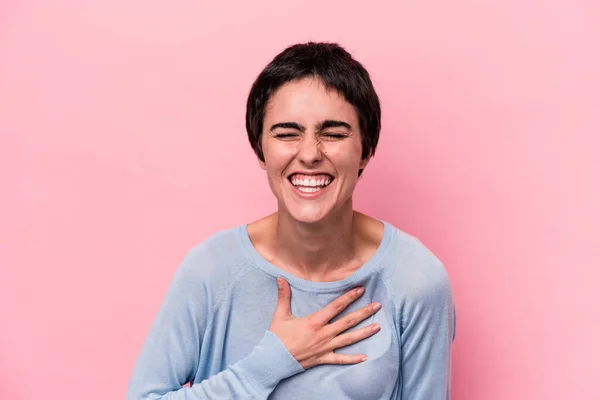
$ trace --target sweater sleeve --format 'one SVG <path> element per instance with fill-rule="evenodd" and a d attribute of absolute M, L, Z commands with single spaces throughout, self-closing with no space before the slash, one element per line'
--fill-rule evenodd
<path fill-rule="evenodd" d="M 400 267 L 401 271 L 396 274 L 397 296 L 399 296 L 399 318 L 401 337 L 401 379 L 402 385 L 399 398 L 403 400 L 450 400 L 451 374 L 451 348 L 455 335 L 455 309 L 450 282 L 444 267 L 438 259 L 419 243 L 417 251 Z"/>
<path fill-rule="evenodd" d="M 261 341 L 246 357 L 231 365 L 221 372 L 189 387 L 182 387 L 189 382 L 193 382 L 199 366 L 201 352 L 211 351 L 202 347 L 202 341 L 210 312 L 209 307 L 214 301 L 207 293 L 206 280 L 197 272 L 198 256 L 188 255 L 176 272 L 138 357 L 131 376 L 126 395 L 126 400 L 159 400 L 242 399 L 266 399 L 281 380 L 303 371 L 301 366 L 288 351 L 281 341 L 271 331 L 266 331 Z"/>

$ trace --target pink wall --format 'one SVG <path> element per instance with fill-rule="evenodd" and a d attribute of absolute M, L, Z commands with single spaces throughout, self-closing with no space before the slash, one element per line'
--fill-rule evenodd
<path fill-rule="evenodd" d="M 214 232 L 258 217 L 274 209 L 273 197 L 246 141 L 244 127 L 245 96 L 254 77 L 272 56 L 291 43 L 310 39 L 342 42 L 371 72 L 385 108 L 381 144 L 356 193 L 356 208 L 389 221 L 422 239 L 446 264 L 454 287 L 459 326 L 453 353 L 453 398 L 466 400 L 545 399 L 593 399 L 600 393 L 600 244 L 600 162 L 600 7 L 596 1 L 559 0 L 374 2 L 317 1 L 281 2 L 133 1 L 9 1 L 0 2 L 0 262 L 0 397 L 7 399 L 122 399 L 134 360 L 173 273 L 187 249 Z"/>

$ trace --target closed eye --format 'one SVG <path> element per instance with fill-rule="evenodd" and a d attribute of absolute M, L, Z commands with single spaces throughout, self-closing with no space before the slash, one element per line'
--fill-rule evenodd
<path fill-rule="evenodd" d="M 324 136 L 328 138 L 337 139 L 345 138 L 347 135 L 339 133 L 325 133 L 321 136 Z"/>
<path fill-rule="evenodd" d="M 296 133 L 279 133 L 274 135 L 276 138 L 283 139 L 288 139 L 297 137 L 299 135 Z"/>

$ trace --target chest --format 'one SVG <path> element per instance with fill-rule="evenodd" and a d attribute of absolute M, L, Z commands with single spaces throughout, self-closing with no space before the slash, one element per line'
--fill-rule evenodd
<path fill-rule="evenodd" d="M 335 351 L 344 354 L 365 354 L 369 357 L 367 361 L 352 365 L 322 365 L 314 367 L 280 382 L 269 398 L 274 399 L 313 399 L 317 398 L 354 399 L 366 400 L 391 398 L 396 390 L 400 368 L 400 353 L 399 336 L 394 319 L 391 305 L 387 304 L 386 299 L 370 295 L 368 288 L 365 295 L 351 305 L 337 317 L 341 317 L 374 301 L 380 301 L 383 306 L 379 312 L 357 325 L 355 329 L 374 323 L 381 324 L 381 330 L 371 337 Z M 204 371 L 199 371 L 199 379 L 204 379 L 219 372 L 246 356 L 258 344 L 271 323 L 276 297 L 266 304 L 255 304 L 252 300 L 253 296 L 233 297 L 225 301 L 215 314 L 211 323 L 212 328 L 205 332 L 202 347 L 201 364 L 209 368 Z M 308 294 L 297 291 L 292 293 L 292 312 L 297 317 L 302 317 L 319 310 L 340 294 Z"/>

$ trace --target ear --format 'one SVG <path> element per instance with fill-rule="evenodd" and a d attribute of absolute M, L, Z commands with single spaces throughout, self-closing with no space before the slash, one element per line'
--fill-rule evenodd
<path fill-rule="evenodd" d="M 361 160 L 359 168 L 360 169 L 362 170 L 365 169 L 369 162 L 372 157 L 372 154 L 369 154 L 367 157 L 362 160 Z"/>
<path fill-rule="evenodd" d="M 266 165 L 264 161 L 263 161 L 259 158 L 257 158 L 258 160 L 259 165 L 261 169 L 266 170 Z"/>

